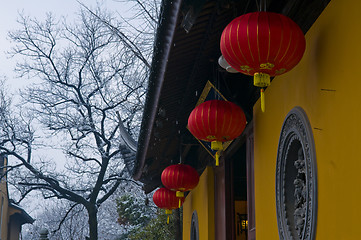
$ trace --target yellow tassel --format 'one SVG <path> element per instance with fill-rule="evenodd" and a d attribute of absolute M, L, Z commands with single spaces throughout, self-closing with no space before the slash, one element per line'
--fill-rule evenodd
<path fill-rule="evenodd" d="M 219 155 L 220 157 L 219 151 L 217 151 L 215 156 L 216 158 L 216 166 L 219 166 Z"/>
<path fill-rule="evenodd" d="M 260 92 L 261 98 L 261 108 L 262 112 L 265 112 L 265 101 L 264 90 L 265 89 L 261 88 L 261 94 Z"/>
<path fill-rule="evenodd" d="M 216 162 L 216 166 L 219 166 L 219 163 L 220 151 L 224 150 L 223 149 L 223 143 L 219 141 L 212 141 L 211 144 L 211 148 L 212 150 L 216 150 L 217 151 L 215 155 Z"/>
<path fill-rule="evenodd" d="M 181 198 L 185 197 L 184 196 L 184 192 L 180 191 L 176 191 L 176 197 L 180 198 L 179 199 L 179 209 L 181 206 Z"/>
<path fill-rule="evenodd" d="M 168 209 L 166 209 L 165 212 L 168 216 L 167 217 L 167 224 L 169 224 L 170 214 L 172 214 L 172 210 Z"/>

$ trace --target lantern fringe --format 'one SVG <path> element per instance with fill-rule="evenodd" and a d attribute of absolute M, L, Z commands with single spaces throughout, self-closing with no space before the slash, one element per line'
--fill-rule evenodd
<path fill-rule="evenodd" d="M 219 159 L 220 155 L 219 151 L 217 151 L 215 157 L 216 162 L 215 165 L 218 166 L 219 166 Z"/>
<path fill-rule="evenodd" d="M 266 87 L 270 85 L 270 75 L 266 73 L 259 72 L 254 74 L 254 86 L 260 87 L 261 89 L 260 95 L 261 101 L 261 108 L 262 112 L 265 112 L 265 102 L 264 87 Z"/>
<path fill-rule="evenodd" d="M 176 197 L 180 198 L 179 199 L 179 209 L 181 206 L 181 200 L 184 196 L 184 192 L 180 191 L 176 191 Z"/>
<path fill-rule="evenodd" d="M 261 108 L 262 112 L 265 112 L 265 97 L 264 90 L 262 87 L 261 90 L 260 94 L 261 100 Z"/>
<path fill-rule="evenodd" d="M 167 224 L 169 224 L 170 216 L 171 213 L 172 215 L 172 210 L 168 209 L 166 209 L 165 212 L 167 215 Z"/>
<path fill-rule="evenodd" d="M 217 151 L 215 155 L 216 162 L 216 166 L 219 166 L 219 163 L 220 151 L 223 150 L 223 143 L 219 141 L 212 141 L 211 144 L 211 148 L 212 150 L 216 150 Z"/>

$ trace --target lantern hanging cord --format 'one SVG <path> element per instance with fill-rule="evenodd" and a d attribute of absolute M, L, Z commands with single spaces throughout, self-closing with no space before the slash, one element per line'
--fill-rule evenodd
<path fill-rule="evenodd" d="M 182 164 L 183 163 L 182 159 L 183 161 L 182 156 L 182 139 L 180 140 L 179 149 L 179 164 Z"/>
<path fill-rule="evenodd" d="M 260 2 L 259 4 L 257 0 L 256 0 L 256 4 L 258 9 L 260 10 L 258 11 L 267 11 L 267 0 L 260 0 Z"/>
<path fill-rule="evenodd" d="M 264 6 L 263 7 L 263 11 L 265 11 L 266 13 L 267 9 L 267 0 L 263 0 Z"/>

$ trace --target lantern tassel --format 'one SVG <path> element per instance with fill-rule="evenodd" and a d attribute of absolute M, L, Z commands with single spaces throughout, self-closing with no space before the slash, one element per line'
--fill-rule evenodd
<path fill-rule="evenodd" d="M 165 212 L 167 215 L 167 224 L 169 224 L 170 216 L 171 213 L 172 215 L 172 210 L 168 209 L 166 209 Z"/>
<path fill-rule="evenodd" d="M 216 161 L 216 166 L 219 166 L 219 160 L 220 154 L 218 150 L 215 155 Z"/>
<path fill-rule="evenodd" d="M 181 201 L 184 196 L 184 192 L 180 191 L 176 191 L 176 197 L 180 198 L 179 199 L 179 209 L 181 206 Z"/>
<path fill-rule="evenodd" d="M 215 155 L 216 162 L 216 166 L 219 166 L 219 163 L 220 151 L 224 150 L 223 149 L 223 143 L 219 141 L 212 141 L 211 144 L 211 148 L 212 150 L 216 150 L 217 151 Z"/>
<path fill-rule="evenodd" d="M 260 91 L 261 99 L 261 108 L 262 112 L 265 112 L 265 101 L 264 90 L 265 89 L 261 88 L 261 93 Z"/>

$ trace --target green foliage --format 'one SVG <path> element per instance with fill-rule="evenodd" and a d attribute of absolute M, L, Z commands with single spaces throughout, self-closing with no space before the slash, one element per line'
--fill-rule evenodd
<path fill-rule="evenodd" d="M 173 215 L 170 215 L 170 224 L 167 224 L 167 220 L 168 216 L 164 210 L 157 208 L 153 206 L 148 206 L 148 204 L 130 195 L 124 195 L 116 200 L 117 205 L 118 221 L 120 225 L 125 227 L 127 231 L 121 235 L 119 239 L 125 240 L 164 240 L 175 239 L 175 220 Z M 153 210 L 157 209 L 157 211 Z"/>
<path fill-rule="evenodd" d="M 174 234 L 175 231 L 174 226 L 174 222 L 173 215 L 170 216 L 170 224 L 167 224 L 167 219 L 168 215 L 166 214 L 165 214 L 164 210 L 159 210 L 157 213 L 156 217 L 150 220 L 146 226 L 138 229 L 136 231 L 132 231 L 129 236 L 129 240 L 145 240 L 143 239 L 152 240 L 164 240 L 175 239 Z"/>
<path fill-rule="evenodd" d="M 121 225 L 128 225 L 137 226 L 141 227 L 146 225 L 149 221 L 151 219 L 152 213 L 150 207 L 143 203 L 141 201 L 130 195 L 124 195 L 119 198 L 116 201 L 117 204 L 118 222 Z"/>

